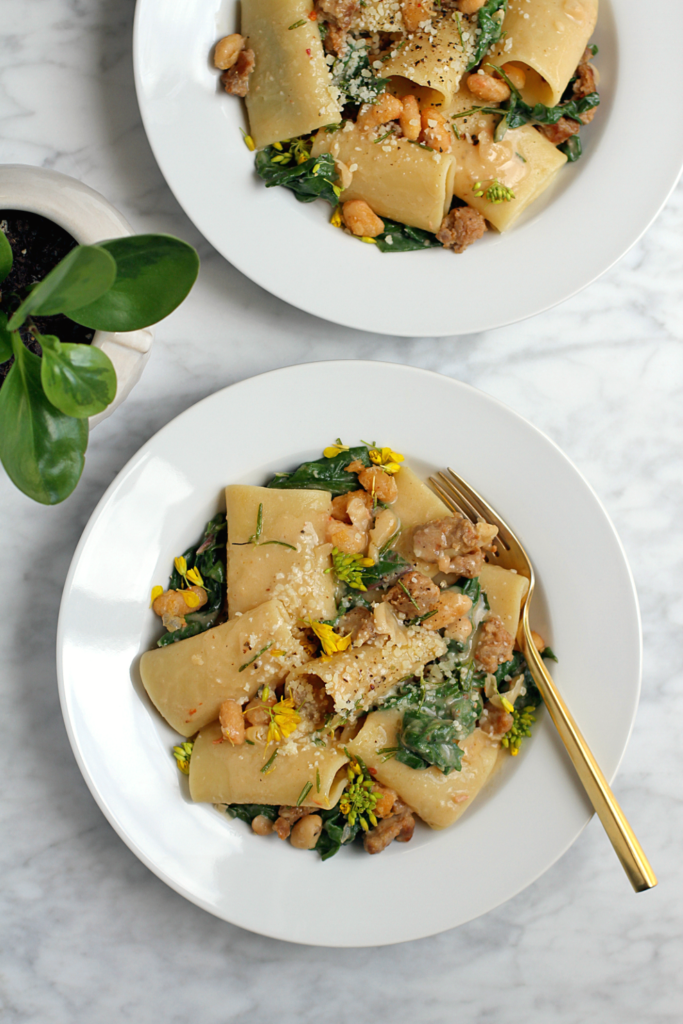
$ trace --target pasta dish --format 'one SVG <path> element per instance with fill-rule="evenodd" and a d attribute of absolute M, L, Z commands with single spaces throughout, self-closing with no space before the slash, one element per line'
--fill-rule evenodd
<path fill-rule="evenodd" d="M 255 153 L 256 171 L 268 187 L 285 186 L 302 202 L 326 199 L 332 206 L 331 224 L 385 252 L 406 252 L 441 246 L 460 254 L 490 228 L 505 232 L 551 183 L 562 166 L 581 157 L 580 128 L 591 121 L 598 107 L 597 72 L 591 61 L 598 48 L 589 44 L 597 19 L 597 0 L 242 0 L 240 29 L 217 42 L 213 56 L 226 92 L 245 99 L 249 126 L 244 142 Z"/>
<path fill-rule="evenodd" d="M 486 560 L 496 548 L 496 527 L 451 512 L 394 450 L 363 442 L 350 448 L 338 440 L 317 459 L 276 475 L 264 486 L 228 485 L 225 510 L 208 523 L 201 541 L 176 558 L 168 587 L 154 586 L 151 606 L 165 629 L 155 649 L 142 654 L 141 679 L 154 706 L 184 740 L 172 750 L 194 801 L 211 803 L 249 824 L 256 835 L 276 834 L 300 849 L 315 849 L 325 860 L 358 837 L 371 855 L 412 837 L 417 817 L 434 830 L 450 827 L 471 804 L 491 776 L 500 757 L 516 753 L 531 730 L 540 699 L 516 639 L 529 580 Z M 545 658 L 555 656 L 536 633 L 533 640 Z"/>

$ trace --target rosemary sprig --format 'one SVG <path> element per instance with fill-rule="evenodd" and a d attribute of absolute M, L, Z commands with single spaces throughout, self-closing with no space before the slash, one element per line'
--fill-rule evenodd
<path fill-rule="evenodd" d="M 258 658 L 272 647 L 275 641 L 270 641 L 256 654 L 248 661 L 243 664 L 239 667 L 238 671 L 241 672 L 255 662 Z"/>
<path fill-rule="evenodd" d="M 301 806 L 304 801 L 307 797 L 312 788 L 312 782 L 307 782 L 302 789 L 301 793 L 300 793 L 296 803 L 297 807 Z"/>

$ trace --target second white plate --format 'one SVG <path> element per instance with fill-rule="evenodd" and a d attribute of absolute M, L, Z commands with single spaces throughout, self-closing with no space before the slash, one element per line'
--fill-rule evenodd
<path fill-rule="evenodd" d="M 679 97 L 683 94 L 683 65 L 678 56 L 683 32 L 683 6 L 675 0 L 661 0 L 652 16 L 645 17 L 639 0 L 622 0 L 614 13 L 609 0 L 602 0 L 595 40 L 599 45 L 600 105 L 594 122 L 582 132 L 586 148 L 581 160 L 562 169 L 555 182 L 513 230 L 501 236 L 493 231 L 459 257 L 439 249 L 407 254 L 384 254 L 329 227 L 330 206 L 322 201 L 303 206 L 284 188 L 267 189 L 253 171 L 253 156 L 243 145 L 240 128 L 247 127 L 241 102 L 221 91 L 209 58 L 216 40 L 239 25 L 234 0 L 168 4 L 167 0 L 137 0 L 134 46 L 136 85 L 145 128 L 162 172 L 185 211 L 214 247 L 257 284 L 302 310 L 350 327 L 401 336 L 462 335 L 501 326 L 534 315 L 570 297 L 608 269 L 636 242 L 661 209 L 676 181 L 683 161 L 683 134 L 677 130 Z M 656 102 L 638 71 L 649 55 L 655 55 L 657 70 Z M 647 124 L 647 144 L 634 135 L 634 125 Z"/>

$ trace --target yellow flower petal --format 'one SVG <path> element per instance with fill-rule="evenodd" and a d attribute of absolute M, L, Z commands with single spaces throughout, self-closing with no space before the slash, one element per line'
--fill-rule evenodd
<path fill-rule="evenodd" d="M 191 590 L 180 591 L 182 595 L 187 606 L 191 608 L 195 608 L 199 605 L 200 601 L 199 596 Z"/>
<path fill-rule="evenodd" d="M 342 219 L 341 208 L 337 206 L 332 215 L 330 219 L 330 224 L 337 228 L 341 228 L 342 224 Z"/>
<path fill-rule="evenodd" d="M 153 605 L 154 601 L 164 593 L 163 587 L 157 585 L 157 586 L 153 587 L 151 592 L 151 596 L 150 607 Z"/>
<path fill-rule="evenodd" d="M 337 443 L 327 447 L 323 451 L 323 456 L 326 458 L 333 458 L 345 451 L 349 451 L 349 447 L 341 444 L 342 443 Z"/>
<path fill-rule="evenodd" d="M 351 644 L 352 640 L 351 635 L 343 637 L 335 633 L 333 629 L 329 624 L 318 622 L 309 618 L 304 621 L 313 631 L 320 641 L 323 649 L 324 655 L 329 657 L 332 654 L 343 651 Z"/>
<path fill-rule="evenodd" d="M 512 713 L 514 710 L 514 706 L 505 696 L 501 695 L 501 702 L 503 706 L 508 713 Z"/>
<path fill-rule="evenodd" d="M 389 475 L 393 475 L 400 471 L 400 463 L 404 461 L 404 456 L 400 453 L 394 451 L 390 448 L 384 447 L 380 449 L 374 448 L 369 451 L 370 460 L 376 465 L 380 465 Z"/>
<path fill-rule="evenodd" d="M 204 586 L 204 582 L 200 572 L 195 566 L 187 571 L 187 578 L 191 583 L 202 587 Z"/>
<path fill-rule="evenodd" d="M 184 577 L 187 572 L 187 564 L 186 560 L 183 556 L 179 556 L 174 559 L 174 564 L 177 571 L 180 575 Z"/>

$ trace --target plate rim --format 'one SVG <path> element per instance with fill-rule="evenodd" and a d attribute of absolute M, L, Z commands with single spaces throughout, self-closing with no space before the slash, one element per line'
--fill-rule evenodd
<path fill-rule="evenodd" d="M 57 632 L 56 655 L 59 699 L 67 735 L 79 769 L 96 803 L 116 833 L 145 866 L 177 893 L 221 920 L 264 936 L 307 946 L 329 948 L 364 948 L 380 945 L 393 945 L 443 933 L 484 915 L 507 902 L 536 881 L 558 861 L 577 840 L 594 815 L 590 812 L 576 833 L 532 879 L 527 879 L 505 897 L 455 923 L 436 928 L 412 929 L 411 934 L 383 940 L 317 942 L 231 920 L 221 909 L 190 890 L 151 859 L 120 821 L 94 779 L 81 749 L 75 726 L 68 711 L 68 699 L 64 665 L 65 617 L 73 579 L 78 569 L 80 559 L 97 521 L 121 482 L 130 474 L 164 432 L 194 410 L 236 389 L 252 386 L 262 378 L 283 376 L 289 373 L 306 373 L 318 367 L 332 372 L 335 366 L 353 364 L 394 369 L 451 384 L 455 389 L 462 388 L 493 404 L 539 436 L 572 471 L 593 499 L 616 544 L 629 584 L 630 609 L 635 615 L 637 626 L 637 649 L 636 682 L 633 713 L 614 768 L 605 774 L 611 785 L 618 772 L 632 735 L 642 690 L 643 644 L 641 616 L 635 580 L 622 543 L 610 517 L 592 486 L 556 442 L 524 417 L 495 397 L 469 384 L 428 369 L 375 360 L 341 359 L 292 364 L 263 372 L 236 382 L 206 396 L 171 419 L 142 444 L 116 475 L 96 505 L 84 528 L 73 555 L 66 578 L 60 604 Z"/>

